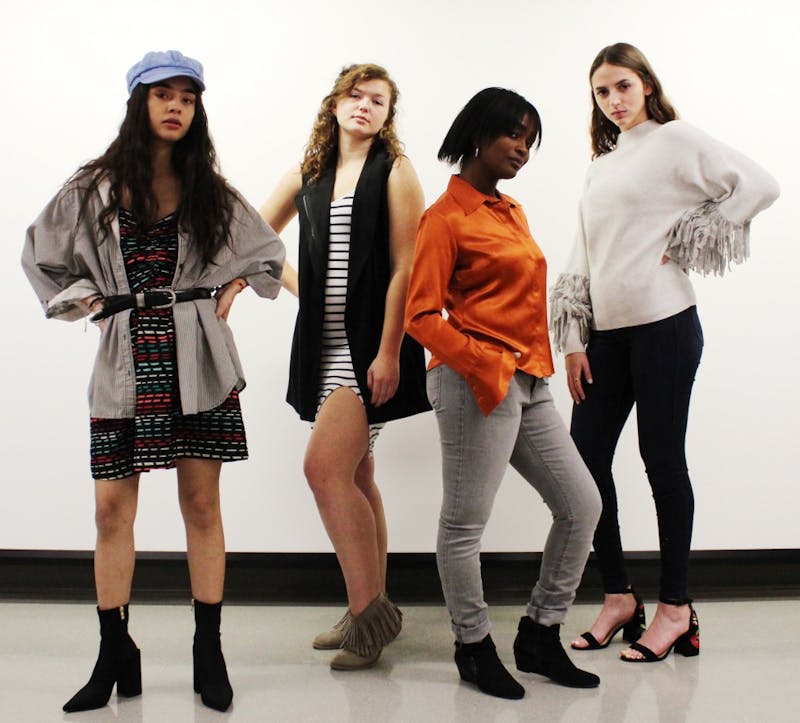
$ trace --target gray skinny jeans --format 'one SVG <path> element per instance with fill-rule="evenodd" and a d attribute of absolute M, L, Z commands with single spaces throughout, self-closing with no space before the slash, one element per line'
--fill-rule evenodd
<path fill-rule="evenodd" d="M 482 535 L 508 462 L 541 495 L 554 517 L 545 545 L 539 575 L 527 608 L 527 615 L 542 625 L 562 624 L 575 595 L 586 562 L 601 509 L 600 496 L 553 403 L 547 381 L 517 370 L 504 401 L 487 417 L 482 414 L 465 379 L 445 364 L 428 371 L 427 392 L 438 422 L 442 450 L 443 494 L 437 545 L 437 565 L 456 640 L 466 643 L 480 642 L 491 630 L 482 584 L 479 555 Z"/>

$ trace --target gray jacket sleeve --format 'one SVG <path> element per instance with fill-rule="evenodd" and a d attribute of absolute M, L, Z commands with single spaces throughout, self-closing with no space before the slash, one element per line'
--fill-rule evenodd
<path fill-rule="evenodd" d="M 266 223 L 252 206 L 242 200 L 235 204 L 235 212 L 232 226 L 233 252 L 242 268 L 240 276 L 246 279 L 248 283 L 259 296 L 272 299 L 277 296 L 281 288 L 281 279 L 285 255 L 285 246 L 274 230 Z"/>
<path fill-rule="evenodd" d="M 251 206 L 237 195 L 234 204 L 230 230 L 231 239 L 216 254 L 212 263 L 207 263 L 193 250 L 188 252 L 178 273 L 176 288 L 180 289 L 195 286 L 210 288 L 220 287 L 238 277 L 244 278 L 260 297 L 275 298 L 280 290 L 282 270 L 285 256 L 284 243 Z"/>
<path fill-rule="evenodd" d="M 94 281 L 91 268 L 94 260 L 76 248 L 76 239 L 79 234 L 78 214 L 80 206 L 81 191 L 73 186 L 66 186 L 53 198 L 27 230 L 22 256 L 22 266 L 47 316 L 70 321 L 81 318 L 90 312 L 82 300 L 101 292 Z"/>

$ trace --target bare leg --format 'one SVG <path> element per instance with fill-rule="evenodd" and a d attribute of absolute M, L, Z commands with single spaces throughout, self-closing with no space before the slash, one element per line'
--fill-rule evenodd
<path fill-rule="evenodd" d="M 196 625 L 193 644 L 194 688 L 200 695 L 204 705 L 220 711 L 228 710 L 233 694 L 221 648 L 220 625 L 225 569 L 225 546 L 219 492 L 220 461 L 189 458 L 177 461 L 179 501 L 186 529 L 187 551 Z"/>
<path fill-rule="evenodd" d="M 368 449 L 368 426 L 364 406 L 351 389 L 343 387 L 331 393 L 319 411 L 305 457 L 304 472 L 314 495 L 321 517 L 334 548 L 345 579 L 350 612 L 357 616 L 382 592 L 383 586 L 378 540 L 378 527 L 372 505 L 365 494 L 355 483 L 356 474 Z"/>
<path fill-rule="evenodd" d="M 603 607 L 589 632 L 602 644 L 615 629 L 630 619 L 633 615 L 637 605 L 633 593 L 623 593 L 619 594 L 605 594 Z M 572 647 L 579 649 L 586 649 L 590 645 L 584 638 L 580 637 L 572 642 Z"/>
<path fill-rule="evenodd" d="M 94 561 L 94 568 L 98 605 L 102 611 L 123 606 L 129 602 L 135 561 L 134 525 L 137 510 L 139 474 L 122 479 L 95 481 L 96 524 L 97 534 Z"/>
<path fill-rule="evenodd" d="M 124 479 L 95 481 L 95 491 L 97 536 L 94 561 L 101 639 L 97 661 L 89 680 L 62 708 L 68 713 L 105 707 L 116 684 L 118 695 L 129 697 L 141 694 L 141 668 L 139 651 L 128 633 L 128 610 L 135 559 L 133 530 L 138 500 L 138 474 Z"/>
<path fill-rule="evenodd" d="M 384 510 L 381 495 L 374 478 L 374 456 L 370 452 L 362 458 L 355 473 L 355 484 L 363 493 L 372 509 L 376 527 L 378 555 L 380 570 L 380 577 L 382 585 L 382 592 L 386 590 L 388 535 Z"/>
<path fill-rule="evenodd" d="M 193 599 L 207 603 L 217 603 L 222 600 L 225 570 L 225 546 L 220 504 L 219 481 L 221 461 L 190 458 L 179 460 L 177 464 L 179 499 L 186 530 L 188 560 Z"/>
<path fill-rule="evenodd" d="M 660 657 L 675 640 L 689 629 L 691 612 L 688 604 L 679 606 L 658 602 L 656 613 L 651 623 L 641 637 L 638 642 L 649 649 Z M 645 658 L 639 651 L 629 649 L 622 652 L 622 657 L 633 660 Z"/>

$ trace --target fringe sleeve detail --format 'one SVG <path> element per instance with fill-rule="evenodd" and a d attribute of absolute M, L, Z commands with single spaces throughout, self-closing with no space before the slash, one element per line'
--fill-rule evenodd
<path fill-rule="evenodd" d="M 666 255 L 684 269 L 689 269 L 705 275 L 712 273 L 721 276 L 734 264 L 743 263 L 749 257 L 749 222 L 738 224 L 729 221 L 719 212 L 719 203 L 712 201 L 708 201 L 699 207 L 686 212 L 673 227 L 669 233 Z"/>
<path fill-rule="evenodd" d="M 559 352 L 564 352 L 570 328 L 573 322 L 577 322 L 581 341 L 585 345 L 588 341 L 592 312 L 589 294 L 589 277 L 582 275 L 561 273 L 551 290 L 550 297 L 551 315 L 550 328 L 553 335 L 554 345 Z"/>

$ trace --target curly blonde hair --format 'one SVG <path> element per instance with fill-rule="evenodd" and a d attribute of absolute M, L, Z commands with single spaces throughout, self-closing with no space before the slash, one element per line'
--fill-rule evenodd
<path fill-rule="evenodd" d="M 338 149 L 338 123 L 334 114 L 336 101 L 350 93 L 359 82 L 369 80 L 383 80 L 389 85 L 390 95 L 387 119 L 377 137 L 381 139 L 385 145 L 389 155 L 392 160 L 403 154 L 402 146 L 397 136 L 395 122 L 397 103 L 399 96 L 398 88 L 385 69 L 378 65 L 365 63 L 346 66 L 340 72 L 330 93 L 323 99 L 308 142 L 306 146 L 301 166 L 302 174 L 308 184 L 312 184 L 317 181 Z"/>

